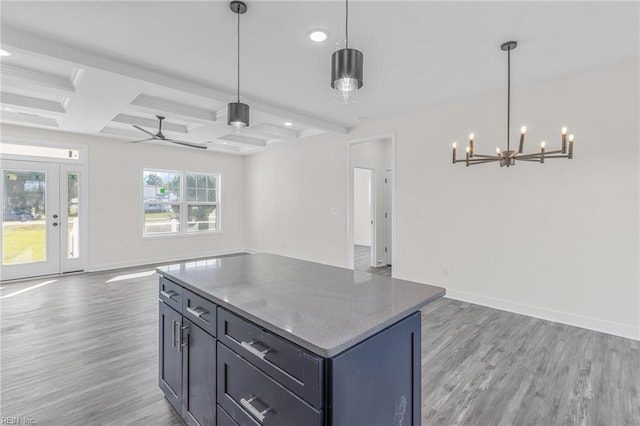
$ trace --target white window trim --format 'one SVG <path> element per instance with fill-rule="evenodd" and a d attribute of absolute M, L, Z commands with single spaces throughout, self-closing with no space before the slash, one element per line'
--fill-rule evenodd
<path fill-rule="evenodd" d="M 154 167 L 142 167 L 140 171 L 140 182 L 139 186 L 140 190 L 140 200 L 138 204 L 140 209 L 140 225 L 143 239 L 170 238 L 179 238 L 199 236 L 207 236 L 223 234 L 222 216 L 222 171 L 209 171 L 205 172 L 188 170 L 171 170 Z M 157 202 L 152 204 L 179 204 L 181 208 L 180 219 L 180 232 L 175 232 L 157 233 L 149 234 L 145 233 L 145 204 L 151 204 L 144 201 L 144 175 L 145 171 L 165 173 L 181 174 L 180 190 L 181 198 L 181 202 Z M 216 176 L 216 202 L 192 202 L 186 201 L 186 174 Z M 188 217 L 187 213 L 189 205 L 217 205 L 217 230 L 188 231 L 187 224 Z"/>

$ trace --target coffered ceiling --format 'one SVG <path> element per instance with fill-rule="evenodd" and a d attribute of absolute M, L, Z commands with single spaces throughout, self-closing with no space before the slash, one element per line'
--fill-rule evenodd
<path fill-rule="evenodd" d="M 640 57 L 639 2 L 510 2 L 352 1 L 350 8 L 350 33 L 365 55 L 365 85 L 356 105 L 335 105 L 329 89 L 330 59 L 335 43 L 344 37 L 344 3 L 340 1 L 306 2 L 248 1 L 249 11 L 241 17 L 241 94 L 251 106 L 251 126 L 235 135 L 226 124 L 226 104 L 233 99 L 236 81 L 236 18 L 226 2 L 214 1 L 1 1 L 1 47 L 13 54 L 1 58 L 1 122 L 114 138 L 114 142 L 143 139 L 145 134 L 133 128 L 134 124 L 156 133 L 158 114 L 166 117 L 162 130 L 169 138 L 207 144 L 209 150 L 243 154 L 261 151 L 276 143 L 301 141 L 310 136 L 329 132 L 344 133 L 359 123 L 410 112 L 461 99 L 504 90 L 506 56 L 498 49 L 502 42 L 513 39 L 520 43 L 512 55 L 512 85 L 520 86 Z M 330 39 L 318 45 L 306 37 L 313 28 L 328 31 Z"/>

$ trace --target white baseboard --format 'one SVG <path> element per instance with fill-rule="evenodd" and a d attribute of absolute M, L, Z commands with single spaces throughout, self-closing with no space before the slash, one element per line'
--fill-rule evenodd
<path fill-rule="evenodd" d="M 357 245 L 371 247 L 371 243 L 369 242 L 362 242 L 354 241 L 354 245 Z"/>
<path fill-rule="evenodd" d="M 640 340 L 640 326 L 634 327 L 626 324 L 613 322 L 544 308 L 532 306 L 515 302 L 483 296 L 451 289 L 447 289 L 447 293 L 445 297 L 489 307 L 501 310 L 574 326 L 635 340 Z"/>
<path fill-rule="evenodd" d="M 183 255 L 175 254 L 159 257 L 134 260 L 90 265 L 87 269 L 87 272 L 93 272 L 139 266 L 180 261 L 211 257 L 248 252 L 243 248 L 238 248 L 234 249 L 227 249 L 198 253 L 194 253 L 187 255 Z"/>

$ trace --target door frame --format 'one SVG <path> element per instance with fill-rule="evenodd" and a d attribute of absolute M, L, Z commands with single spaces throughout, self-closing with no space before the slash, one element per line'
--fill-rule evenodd
<path fill-rule="evenodd" d="M 58 271 L 56 274 L 78 271 L 87 271 L 89 262 L 89 189 L 88 161 L 89 149 L 87 145 L 63 142 L 59 143 L 42 142 L 36 138 L 13 137 L 1 137 L 0 143 L 24 145 L 51 148 L 76 150 L 80 153 L 78 159 L 55 158 L 38 156 L 9 154 L 0 149 L 0 160 L 5 160 L 29 162 L 51 163 L 58 164 L 60 176 L 68 171 L 79 171 L 81 178 L 79 193 L 79 211 L 84 212 L 80 224 L 80 240 L 81 254 L 79 259 L 66 260 L 66 246 L 62 248 L 62 243 L 67 241 L 66 236 L 61 235 L 59 251 L 61 251 Z M 66 195 L 62 196 L 64 188 L 60 187 L 60 202 L 65 201 Z M 32 277 L 22 277 L 14 280 L 27 279 Z M 0 234 L 0 248 L 2 243 L 2 238 Z M 67 217 L 66 211 L 64 217 L 65 221 Z M 61 204 L 60 209 L 64 208 Z"/>
<path fill-rule="evenodd" d="M 393 169 L 384 169 L 384 180 L 383 203 L 385 215 L 388 212 L 391 217 L 389 218 L 385 216 L 384 231 L 385 249 L 390 247 L 391 251 L 385 251 L 385 264 L 393 266 L 391 254 L 393 248 L 393 233 L 390 224 L 394 218 L 391 208 L 387 209 L 387 207 L 391 207 L 391 200 L 389 196 L 389 191 L 393 197 L 393 192 L 391 192 L 393 183 Z M 387 178 L 391 180 L 391 182 L 387 182 Z"/>
<path fill-rule="evenodd" d="M 353 212 L 354 208 L 353 201 L 353 170 L 352 147 L 357 144 L 382 140 L 390 139 L 391 147 L 391 173 L 392 177 L 391 188 L 391 204 L 392 216 L 391 220 L 392 230 L 392 245 L 391 249 L 392 269 L 392 276 L 395 277 L 398 264 L 396 256 L 397 250 L 396 237 L 397 231 L 396 196 L 396 171 L 397 167 L 396 160 L 396 131 L 375 135 L 352 139 L 347 142 L 346 165 L 347 176 L 346 231 L 346 268 L 354 269 L 354 233 Z"/>

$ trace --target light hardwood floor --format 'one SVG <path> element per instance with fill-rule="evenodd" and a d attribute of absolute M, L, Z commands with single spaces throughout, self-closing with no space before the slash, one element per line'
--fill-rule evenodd
<path fill-rule="evenodd" d="M 124 270 L 33 280 L 10 284 L 0 283 L 1 335 L 1 388 L 0 416 L 31 417 L 38 425 L 180 425 L 180 421 L 163 398 L 157 384 L 157 279 L 151 266 Z M 423 310 L 423 424 L 428 425 L 573 425 L 640 425 L 640 342 L 624 339 L 442 298 Z M 20 294 L 15 292 L 52 280 L 53 282 Z M 147 272 L 151 275 L 126 278 L 131 274 Z"/>
<path fill-rule="evenodd" d="M 386 265 L 378 267 L 370 267 L 371 261 L 370 262 L 371 253 L 371 247 L 362 245 L 354 245 L 354 269 L 361 271 L 377 274 L 377 275 L 390 276 L 392 275 L 392 269 L 391 265 Z"/>

